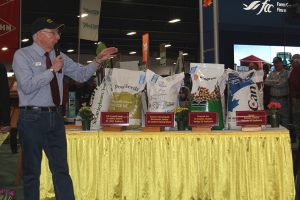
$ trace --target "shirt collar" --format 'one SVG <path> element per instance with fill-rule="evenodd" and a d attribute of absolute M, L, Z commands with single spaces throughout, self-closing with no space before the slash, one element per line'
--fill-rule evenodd
<path fill-rule="evenodd" d="M 44 56 L 45 52 L 44 49 L 41 48 L 37 43 L 33 43 L 32 48 L 33 46 L 33 48 L 40 56 Z M 54 53 L 54 50 L 51 50 L 49 53 L 50 57 L 52 54 L 53 51 Z"/>

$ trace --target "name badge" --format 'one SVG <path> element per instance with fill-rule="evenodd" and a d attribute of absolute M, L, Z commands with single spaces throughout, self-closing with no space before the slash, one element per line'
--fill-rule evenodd
<path fill-rule="evenodd" d="M 35 62 L 34 65 L 35 66 L 37 67 L 42 65 L 42 63 L 40 62 Z"/>

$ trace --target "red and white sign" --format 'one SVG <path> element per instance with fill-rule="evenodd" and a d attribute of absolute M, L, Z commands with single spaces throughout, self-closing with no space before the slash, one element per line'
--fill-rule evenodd
<path fill-rule="evenodd" d="M 0 0 L 0 62 L 12 62 L 13 56 L 15 52 L 19 47 L 20 21 L 20 1 L 18 0 Z M 6 46 L 7 50 L 3 52 L 2 48 L 5 48 Z"/>

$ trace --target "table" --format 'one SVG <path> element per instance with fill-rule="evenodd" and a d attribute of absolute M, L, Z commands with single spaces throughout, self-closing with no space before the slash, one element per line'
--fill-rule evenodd
<path fill-rule="evenodd" d="M 1 133 L 0 131 L 0 147 L 2 145 L 8 136 L 9 134 L 9 132 L 5 133 Z"/>
<path fill-rule="evenodd" d="M 241 132 L 237 131 L 197 133 L 187 132 L 148 132 L 144 133 L 138 132 L 67 132 L 68 152 L 68 159 L 70 171 L 74 186 L 76 200 L 106 200 L 115 199 L 138 200 L 142 199 L 153 200 L 167 199 L 171 200 L 180 199 L 184 200 L 193 199 L 234 200 L 262 200 L 266 199 L 293 200 L 295 195 L 292 158 L 289 134 L 286 129 L 275 130 L 273 129 L 260 132 Z M 41 199 L 54 199 L 54 192 L 51 180 L 51 174 L 48 169 L 46 156 L 43 156 L 41 180 Z"/>

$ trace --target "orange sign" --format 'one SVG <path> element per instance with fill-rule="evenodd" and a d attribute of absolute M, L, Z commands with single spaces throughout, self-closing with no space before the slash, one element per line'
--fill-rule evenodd
<path fill-rule="evenodd" d="M 147 62 L 148 64 L 149 54 L 149 35 L 148 33 L 144 33 L 142 36 L 142 63 L 146 64 Z"/>

